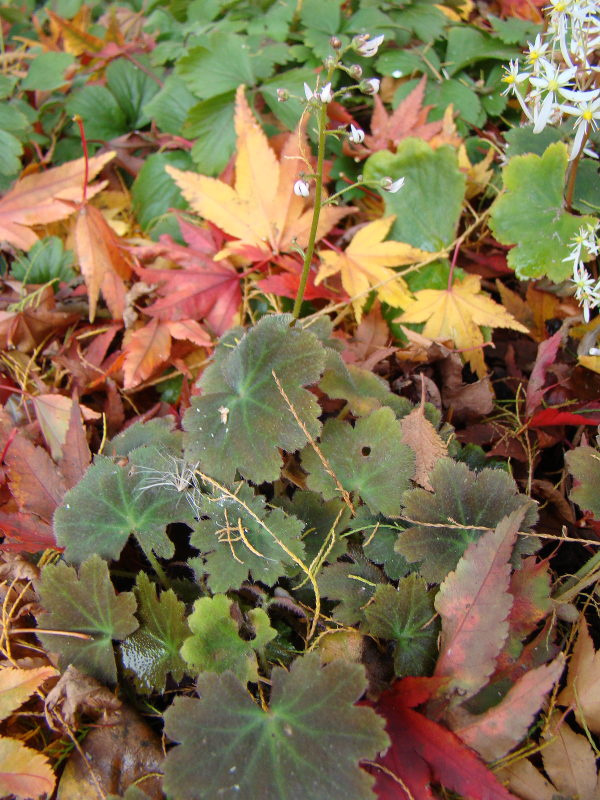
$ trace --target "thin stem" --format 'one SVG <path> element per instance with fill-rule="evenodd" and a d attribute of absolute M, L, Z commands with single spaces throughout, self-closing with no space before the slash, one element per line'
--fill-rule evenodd
<path fill-rule="evenodd" d="M 323 201 L 322 206 L 328 205 L 334 201 L 348 191 L 354 188 L 363 187 L 364 183 L 361 181 L 357 181 L 345 187 L 339 191 L 329 197 Z"/>
<path fill-rule="evenodd" d="M 158 560 L 152 551 L 148 550 L 145 554 L 159 580 L 160 583 L 163 588 L 166 589 L 170 588 L 170 582 L 164 570 L 158 561 Z"/>
<path fill-rule="evenodd" d="M 565 204 L 567 210 L 571 210 L 575 186 L 578 167 L 582 154 L 590 133 L 590 128 L 588 125 L 588 129 L 584 137 L 579 150 L 577 154 L 570 164 L 568 180 L 565 195 Z"/>
<path fill-rule="evenodd" d="M 449 292 L 452 290 L 453 276 L 454 271 L 459 250 L 459 242 L 457 241 L 454 251 L 453 256 L 450 267 L 448 278 L 447 291 Z"/>
<path fill-rule="evenodd" d="M 89 157 L 86 137 L 84 128 L 83 121 L 80 115 L 76 114 L 73 118 L 73 121 L 78 125 L 81 139 L 84 158 L 84 176 L 82 198 L 82 205 L 85 205 L 87 201 L 87 189 L 89 177 Z"/>

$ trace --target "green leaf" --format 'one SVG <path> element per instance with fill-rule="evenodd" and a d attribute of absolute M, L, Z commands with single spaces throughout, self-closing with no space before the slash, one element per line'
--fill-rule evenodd
<path fill-rule="evenodd" d="M 133 634 L 125 639 L 120 646 L 122 663 L 125 669 L 133 675 L 137 690 L 145 694 L 154 691 L 164 692 L 168 673 L 172 675 L 174 681 L 180 682 L 186 671 L 186 665 L 179 652 L 184 641 L 190 632 L 185 617 L 185 604 L 178 600 L 172 589 L 164 591 L 157 598 L 156 587 L 144 572 L 138 572 L 135 592 L 138 603 L 138 615 L 141 625 Z"/>
<path fill-rule="evenodd" d="M 506 140 L 508 144 L 506 151 L 506 156 L 510 161 L 515 156 L 529 153 L 533 153 L 542 156 L 550 144 L 552 144 L 561 140 L 561 131 L 555 127 L 551 126 L 547 126 L 539 133 L 533 134 L 533 125 L 526 125 L 512 128 L 504 134 Z"/>
<path fill-rule="evenodd" d="M 460 172 L 456 153 L 446 145 L 434 150 L 425 141 L 409 138 L 399 144 L 396 154 L 380 150 L 365 161 L 364 179 L 377 181 L 387 176 L 394 178 L 404 176 L 405 184 L 400 191 L 394 194 L 383 192 L 387 214 L 397 215 L 389 238 L 408 243 L 423 250 L 436 251 L 450 244 L 454 238 L 461 211 L 465 188 L 465 176 Z M 432 197 L 443 198 L 443 202 L 431 202 Z"/>
<path fill-rule="evenodd" d="M 591 511 L 596 518 L 600 518 L 600 493 L 597 489 L 600 485 L 600 451 L 588 446 L 580 446 L 565 454 L 565 461 L 569 472 L 575 480 L 576 484 L 569 494 L 570 499 L 586 511 Z"/>
<path fill-rule="evenodd" d="M 389 14 L 398 27 L 411 29 L 415 34 L 417 38 L 425 42 L 432 42 L 441 37 L 449 21 L 445 14 L 436 6 L 427 2 L 420 3 L 416 2 L 403 9 Z"/>
<path fill-rule="evenodd" d="M 191 48 L 186 56 L 178 60 L 175 73 L 183 79 L 192 93 L 201 99 L 205 99 L 231 91 L 235 91 L 240 84 L 254 86 L 255 80 L 247 45 L 242 37 L 231 33 L 216 33 L 211 37 L 209 47 L 201 46 Z"/>
<path fill-rule="evenodd" d="M 543 29 L 542 26 L 531 21 L 522 19 L 515 17 L 510 17 L 506 19 L 501 19 L 489 13 L 487 18 L 491 23 L 494 30 L 500 39 L 507 44 L 513 44 L 524 45 L 528 38 L 534 39 L 537 33 L 541 33 Z"/>
<path fill-rule="evenodd" d="M 164 452 L 168 452 L 177 456 L 181 455 L 182 449 L 182 432 L 175 429 L 175 419 L 171 414 L 164 417 L 158 417 L 145 422 L 136 422 L 114 437 L 108 444 L 105 452 L 112 456 L 128 456 L 130 452 L 144 445 L 152 445 Z"/>
<path fill-rule="evenodd" d="M 197 139 L 191 151 L 191 157 L 205 175 L 218 175 L 226 165 L 235 149 L 236 134 L 233 122 L 234 112 L 234 90 L 212 97 L 193 106 L 188 113 L 183 129 L 183 133 L 187 138 Z"/>
<path fill-rule="evenodd" d="M 38 241 L 24 257 L 15 259 L 11 266 L 11 275 L 16 279 L 29 284 L 43 284 L 53 281 L 60 281 L 69 282 L 77 276 L 72 268 L 74 257 L 73 251 L 64 251 L 62 239 L 54 236 L 50 236 Z"/>
<path fill-rule="evenodd" d="M 414 473 L 415 463 L 414 453 L 403 441 L 401 426 L 390 408 L 380 408 L 366 417 L 358 419 L 353 428 L 345 421 L 329 419 L 324 426 L 319 447 L 341 485 L 349 492 L 357 492 L 373 513 L 382 513 L 388 516 L 398 516 L 401 511 L 401 494 L 407 488 Z M 338 486 L 310 444 L 301 452 L 302 466 L 309 473 L 307 481 L 308 488 L 321 493 L 326 500 L 340 495 Z"/>
<path fill-rule="evenodd" d="M 373 778 L 359 768 L 359 760 L 374 758 L 390 744 L 382 721 L 371 708 L 354 706 L 366 688 L 364 667 L 337 660 L 321 669 L 318 654 L 309 654 L 296 660 L 289 672 L 277 667 L 273 669 L 270 708 L 265 712 L 258 706 L 234 675 L 202 674 L 198 680 L 199 699 L 178 697 L 165 715 L 166 735 L 182 744 L 169 752 L 165 762 L 164 790 L 174 800 L 213 800 L 218 797 L 242 797 L 246 800 L 327 800 L 340 797 L 350 800 L 373 800 Z M 202 777 L 198 780 L 198 766 L 202 763 Z"/>
<path fill-rule="evenodd" d="M 193 635 L 185 640 L 181 649 L 181 654 L 187 663 L 198 672 L 233 672 L 242 683 L 258 680 L 258 665 L 255 651 L 261 651 L 267 643 L 276 637 L 277 633 L 269 624 L 269 617 L 263 609 L 257 608 L 247 612 L 253 638 L 249 640 L 241 638 L 238 625 L 231 616 L 231 610 L 233 603 L 226 595 L 218 594 L 211 598 L 205 597 L 196 600 L 193 611 L 188 620 Z"/>
<path fill-rule="evenodd" d="M 331 563 L 346 552 L 346 541 L 339 538 L 339 534 L 347 528 L 350 515 L 350 511 L 347 505 L 336 498 L 325 503 L 319 494 L 307 490 L 295 491 L 291 500 L 285 495 L 275 498 L 270 502 L 280 507 L 288 514 L 292 515 L 306 524 L 302 537 L 306 554 L 306 561 L 310 564 L 322 551 L 324 547 L 327 552 L 327 560 Z M 332 545 L 332 530 L 335 524 L 335 538 Z"/>
<path fill-rule="evenodd" d="M 304 96 L 303 82 L 310 84 L 314 79 L 314 71 L 304 68 L 299 68 L 285 71 L 274 76 L 261 84 L 260 91 L 272 113 L 280 120 L 285 127 L 291 130 L 296 127 L 305 108 L 304 103 L 300 100 L 296 100 L 293 96 Z M 289 100 L 283 103 L 277 99 L 277 88 L 287 89 L 291 96 Z"/>
<path fill-rule="evenodd" d="M 23 146 L 19 140 L 11 133 L 5 130 L 0 130 L 0 174 L 8 176 L 16 175 L 21 170 L 21 157 L 23 153 Z"/>
<path fill-rule="evenodd" d="M 39 588 L 40 602 L 46 610 L 38 616 L 39 627 L 53 630 L 89 634 L 90 639 L 51 635 L 39 633 L 38 635 L 46 650 L 59 653 L 61 670 L 72 664 L 103 682 L 116 683 L 117 675 L 112 640 L 122 640 L 136 630 L 138 623 L 134 615 L 136 604 L 134 595 L 130 592 L 116 594 L 110 580 L 107 563 L 99 556 L 95 555 L 81 565 L 79 572 L 63 563 L 45 566 L 42 572 Z"/>
<path fill-rule="evenodd" d="M 564 210 L 563 195 L 568 158 L 566 146 L 560 142 L 550 145 L 541 157 L 533 154 L 513 157 L 503 171 L 503 178 L 506 191 L 496 199 L 491 208 L 490 226 L 495 236 L 502 244 L 515 245 L 508 253 L 508 264 L 520 278 L 535 278 L 546 276 L 556 282 L 566 280 L 572 273 L 570 262 L 565 260 L 569 255 L 570 241 L 582 225 L 595 224 L 595 218 L 588 216 L 575 216 Z"/>
<path fill-rule="evenodd" d="M 458 116 L 471 125 L 479 127 L 484 124 L 486 118 L 478 95 L 474 89 L 466 73 L 462 73 L 454 79 L 446 80 L 441 83 L 431 81 L 428 85 L 424 100 L 426 104 L 435 106 L 429 116 L 430 120 L 441 119 L 448 105 L 453 104 Z"/>
<path fill-rule="evenodd" d="M 105 86 L 88 85 L 70 95 L 66 105 L 66 110 L 69 116 L 80 115 L 84 123 L 87 139 L 97 139 L 103 141 L 107 141 L 125 134 L 130 130 L 124 113 L 114 96 Z"/>
<path fill-rule="evenodd" d="M 75 62 L 75 58 L 71 53 L 49 51 L 39 55 L 29 63 L 26 76 L 20 85 L 22 90 L 34 90 L 51 91 L 59 88 L 66 83 L 64 72 Z"/>
<path fill-rule="evenodd" d="M 516 57 L 520 54 L 518 48 L 507 46 L 492 36 L 471 26 L 463 25 L 449 28 L 446 55 L 444 60 L 449 75 L 454 75 L 466 67 L 483 60 L 494 59 L 504 62 Z"/>
<path fill-rule="evenodd" d="M 594 159 L 588 158 L 583 158 L 579 163 L 577 171 L 572 207 L 581 213 L 592 212 L 596 213 L 600 212 L 600 178 L 598 170 L 598 164 Z"/>
<path fill-rule="evenodd" d="M 188 205 L 179 188 L 165 170 L 166 165 L 173 166 L 185 170 L 190 169 L 192 160 L 188 152 L 179 150 L 151 154 L 144 162 L 131 188 L 133 209 L 137 220 L 143 230 L 148 231 L 165 214 L 172 208 L 185 209 Z"/>
<path fill-rule="evenodd" d="M 386 576 L 392 580 L 396 580 L 406 575 L 409 571 L 409 566 L 405 558 L 395 550 L 396 541 L 404 529 L 404 526 L 381 515 L 371 515 L 363 505 L 358 511 L 352 525 L 353 529 L 362 531 L 363 537 L 363 551 L 368 559 L 382 566 Z"/>
<path fill-rule="evenodd" d="M 184 416 L 184 428 L 188 433 L 186 454 L 190 460 L 199 462 L 201 469 L 217 479 L 232 483 L 237 469 L 246 478 L 256 483 L 274 480 L 279 476 L 281 458 L 278 448 L 293 452 L 305 444 L 308 438 L 295 419 L 273 376 L 274 371 L 295 412 L 312 436 L 318 436 L 320 408 L 313 394 L 302 387 L 316 382 L 322 373 L 326 352 L 317 337 L 299 326 L 290 327 L 291 315 L 265 316 L 240 339 L 236 345 L 217 348 L 214 363 L 205 370 L 199 382 L 203 396 L 193 398 L 191 407 Z"/>
<path fill-rule="evenodd" d="M 185 492 L 179 492 L 173 485 L 165 482 L 177 466 L 173 459 L 152 446 L 145 446 L 130 453 L 128 466 L 119 466 L 110 457 L 98 456 L 77 485 L 65 494 L 62 505 L 56 510 L 54 517 L 54 529 L 57 541 L 65 550 L 65 559 L 78 564 L 95 552 L 108 560 L 117 559 L 131 534 L 135 536 L 145 553 L 152 551 L 161 557 L 171 557 L 175 548 L 165 532 L 166 524 L 178 521 L 191 521 L 191 510 L 186 500 Z"/>
<path fill-rule="evenodd" d="M 160 130 L 175 135 L 182 135 L 182 128 L 190 109 L 197 101 L 195 97 L 187 88 L 183 80 L 174 75 L 169 75 L 165 81 L 163 87 L 144 105 L 143 110 L 144 115 L 155 122 Z"/>
<path fill-rule="evenodd" d="M 435 614 L 433 590 L 428 591 L 425 581 L 416 575 L 412 574 L 400 580 L 397 589 L 390 585 L 379 585 L 376 589 L 372 602 L 367 606 L 364 613 L 366 620 L 361 629 L 365 633 L 394 642 L 394 669 L 398 677 L 430 674 L 435 664 L 439 626 Z"/>
<path fill-rule="evenodd" d="M 232 588 L 238 588 L 250 573 L 253 579 L 271 586 L 290 569 L 296 565 L 303 555 L 301 536 L 305 524 L 292 516 L 288 516 L 280 509 L 266 510 L 264 496 L 254 496 L 249 486 L 242 484 L 232 492 L 224 487 L 214 486 L 211 494 L 202 495 L 200 511 L 202 519 L 198 522 L 190 540 L 192 546 L 200 550 L 205 560 L 205 570 L 209 575 L 207 582 L 212 592 L 224 592 Z"/>
<path fill-rule="evenodd" d="M 477 473 L 471 472 L 465 464 L 442 458 L 434 468 L 430 477 L 433 493 L 420 488 L 407 491 L 403 498 L 404 516 L 416 521 L 399 536 L 395 548 L 410 562 L 420 562 L 419 571 L 428 582 L 441 582 L 456 565 L 470 543 L 477 540 L 489 528 L 493 528 L 506 516 L 524 504 L 528 506 L 522 529 L 527 530 L 536 522 L 537 514 L 535 502 L 518 493 L 517 485 L 507 473 L 494 469 L 484 469 Z M 537 549 L 536 537 L 521 538 L 514 552 L 523 553 L 529 548 Z"/>
<path fill-rule="evenodd" d="M 345 556 L 345 560 L 326 566 L 319 577 L 318 582 L 321 595 L 338 603 L 333 613 L 333 618 L 344 625 L 351 626 L 364 619 L 364 609 L 372 598 L 378 585 L 385 582 L 385 577 L 379 568 L 372 564 L 358 551 L 352 551 Z"/>
<path fill-rule="evenodd" d="M 127 122 L 127 127 L 131 130 L 143 127 L 149 123 L 150 119 L 143 108 L 159 92 L 159 85 L 151 76 L 127 59 L 116 59 L 110 63 L 106 69 L 107 87 L 112 93 L 123 112 Z M 144 57 L 137 55 L 138 61 L 146 66 Z"/>

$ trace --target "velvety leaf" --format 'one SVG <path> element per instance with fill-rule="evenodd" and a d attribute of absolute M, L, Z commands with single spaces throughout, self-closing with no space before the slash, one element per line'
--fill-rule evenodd
<path fill-rule="evenodd" d="M 130 452 L 144 445 L 152 445 L 164 452 L 181 457 L 183 444 L 181 431 L 175 429 L 175 418 L 171 415 L 163 417 L 159 417 L 146 421 L 139 421 L 129 426 L 114 437 L 108 444 L 105 452 L 111 456 L 129 456 Z"/>
<path fill-rule="evenodd" d="M 600 496 L 598 489 L 600 482 L 600 451 L 589 446 L 580 446 L 565 453 L 565 461 L 568 470 L 576 482 L 575 486 L 569 494 L 570 499 L 584 510 L 592 512 L 596 518 L 600 518 Z"/>
<path fill-rule="evenodd" d="M 4 797 L 31 798 L 37 798 L 43 795 L 50 796 L 54 790 L 56 779 L 53 771 L 46 757 L 34 750 L 23 745 L 20 741 L 0 736 L 0 795 Z"/>
<path fill-rule="evenodd" d="M 89 639 L 43 634 L 37 635 L 49 652 L 59 652 L 61 670 L 72 664 L 101 681 L 115 683 L 117 676 L 112 640 L 122 640 L 139 627 L 134 615 L 136 604 L 134 595 L 130 592 L 116 594 L 110 579 L 107 563 L 98 555 L 94 555 L 81 565 L 79 572 L 63 563 L 44 567 L 39 585 L 40 602 L 45 610 L 38 617 L 39 626 L 47 629 L 88 634 Z"/>
<path fill-rule="evenodd" d="M 350 626 L 364 619 L 364 610 L 373 596 L 378 585 L 385 582 L 385 577 L 381 571 L 373 565 L 361 554 L 355 551 L 348 554 L 345 558 L 349 559 L 325 566 L 319 576 L 318 583 L 321 595 L 338 603 L 333 613 L 333 618 L 345 625 Z"/>
<path fill-rule="evenodd" d="M 184 418 L 184 427 L 188 434 L 187 456 L 216 479 L 232 482 L 237 468 L 244 477 L 257 483 L 278 478 L 281 463 L 280 448 L 293 452 L 304 445 L 307 437 L 296 421 L 273 376 L 274 372 L 295 411 L 313 437 L 318 435 L 320 409 L 313 395 L 302 387 L 317 382 L 323 369 L 325 355 L 323 347 L 315 336 L 299 326 L 290 327 L 291 315 L 265 316 L 232 347 L 218 349 L 214 363 L 203 373 L 199 383 L 203 395 L 194 398 Z"/>
<path fill-rule="evenodd" d="M 503 699 L 484 714 L 477 716 L 462 714 L 460 708 L 451 720 L 453 730 L 466 744 L 475 750 L 487 761 L 499 760 L 522 741 L 543 704 L 546 697 L 560 677 L 564 669 L 564 659 L 562 655 L 551 663 L 530 670 L 511 687 Z"/>
<path fill-rule="evenodd" d="M 404 516 L 414 521 L 398 538 L 396 548 L 410 562 L 420 562 L 419 571 L 428 582 L 441 582 L 456 565 L 470 543 L 480 538 L 486 528 L 493 528 L 506 516 L 524 504 L 529 507 L 521 527 L 525 532 L 534 524 L 537 516 L 535 502 L 519 494 L 514 480 L 503 471 L 487 468 L 477 473 L 471 472 L 465 464 L 442 458 L 433 469 L 430 478 L 434 490 L 433 494 L 422 489 L 411 490 L 403 496 Z M 517 543 L 515 552 L 525 552 L 532 547 L 537 548 L 537 540 L 528 537 Z M 482 525 L 481 529 L 460 526 Z M 426 523 L 434 523 L 437 527 L 430 527 Z"/>
<path fill-rule="evenodd" d="M 199 699 L 178 697 L 165 715 L 166 735 L 182 744 L 169 752 L 165 764 L 164 789 L 175 800 L 209 800 L 221 796 L 239 796 L 252 800 L 326 800 L 340 796 L 352 800 L 372 800 L 372 779 L 358 767 L 359 760 L 373 758 L 389 744 L 381 722 L 371 709 L 354 705 L 366 688 L 363 666 L 336 661 L 321 669 L 318 654 L 308 654 L 296 660 L 289 673 L 278 667 L 273 668 L 270 707 L 266 713 L 252 699 L 242 684 L 230 673 L 201 675 L 198 680 Z M 198 762 L 203 764 L 202 779 L 198 780 Z"/>
<path fill-rule="evenodd" d="M 185 604 L 178 600 L 172 589 L 162 591 L 158 597 L 156 588 L 144 572 L 138 572 L 135 590 L 138 605 L 137 615 L 140 621 L 140 627 L 120 644 L 122 662 L 125 669 L 133 674 L 136 687 L 141 693 L 164 692 L 168 673 L 172 675 L 174 681 L 180 682 L 186 670 L 186 665 L 179 652 L 183 642 L 189 634 L 189 629 L 185 615 Z"/>
<path fill-rule="evenodd" d="M 24 669 L 16 667 L 4 667 L 0 671 L 0 720 L 4 720 L 24 703 L 48 678 L 56 676 L 58 672 L 51 666 L 47 666 L 29 669 Z"/>
<path fill-rule="evenodd" d="M 172 475 L 176 465 L 170 457 L 153 446 L 145 446 L 130 454 L 129 466 L 120 466 L 109 457 L 97 456 L 79 483 L 65 495 L 62 505 L 57 509 L 54 519 L 54 527 L 58 542 L 65 548 L 65 557 L 71 562 L 80 563 L 94 552 L 109 560 L 118 558 L 129 536 L 133 534 L 146 552 L 154 551 L 160 557 L 170 557 L 173 553 L 173 545 L 166 535 L 165 526 L 172 522 L 189 520 L 191 511 L 182 492 L 178 491 L 174 481 L 161 483 L 160 474 Z"/>
<path fill-rule="evenodd" d="M 207 584 L 213 592 L 224 592 L 232 588 L 238 588 L 250 573 L 253 579 L 271 586 L 292 567 L 297 564 L 303 553 L 301 537 L 304 523 L 292 516 L 288 516 L 280 509 L 266 510 L 264 497 L 254 495 L 249 486 L 243 484 L 234 491 L 223 490 L 214 487 L 211 494 L 203 495 L 200 511 L 201 519 L 196 524 L 190 540 L 192 546 L 200 550 L 205 562 L 204 571 L 208 573 Z"/>
<path fill-rule="evenodd" d="M 494 669 L 496 661 L 508 634 L 508 618 L 513 598 L 508 592 L 511 569 L 510 559 L 517 534 L 527 509 L 522 506 L 502 520 L 494 530 L 485 533 L 469 545 L 454 570 L 445 578 L 435 599 L 435 607 L 441 618 L 442 630 L 439 656 L 434 675 L 448 679 L 443 691 L 448 694 L 456 692 L 462 700 L 471 697 L 486 684 Z"/>
<path fill-rule="evenodd" d="M 281 507 L 286 513 L 295 517 L 305 523 L 305 527 L 302 539 L 304 545 L 306 562 L 311 563 L 324 548 L 327 552 L 327 561 L 332 562 L 345 553 L 347 545 L 345 539 L 340 539 L 339 534 L 347 528 L 350 516 L 350 511 L 347 505 L 338 499 L 333 499 L 325 503 L 319 494 L 306 490 L 296 491 L 290 500 L 286 495 L 272 499 L 271 503 Z M 336 537 L 332 546 L 332 536 L 334 531 Z"/>
<path fill-rule="evenodd" d="M 390 585 L 378 585 L 371 603 L 366 608 L 364 614 L 367 622 L 362 626 L 363 631 L 372 636 L 390 640 L 394 643 L 394 668 L 397 676 L 411 675 L 416 676 L 430 672 L 435 662 L 439 625 L 436 620 L 433 602 L 433 591 L 428 591 L 425 581 L 412 573 L 400 580 L 397 589 Z"/>
<path fill-rule="evenodd" d="M 594 218 L 587 216 L 576 216 L 564 210 L 563 196 L 568 159 L 566 146 L 561 142 L 549 145 L 542 157 L 532 154 L 514 156 L 503 170 L 503 178 L 506 191 L 492 204 L 490 222 L 492 231 L 501 244 L 516 245 L 508 252 L 508 264 L 520 278 L 548 277 L 555 282 L 566 280 L 573 272 L 568 259 L 571 239 L 583 225 L 595 224 Z"/>
<path fill-rule="evenodd" d="M 21 434 L 17 434 L 11 443 L 5 456 L 11 491 L 22 511 L 34 513 L 45 520 L 51 520 L 55 509 L 60 503 L 65 492 L 66 485 L 46 451 L 32 443 Z"/>
<path fill-rule="evenodd" d="M 241 637 L 238 625 L 231 615 L 232 601 L 225 595 L 219 594 L 211 598 L 203 597 L 196 600 L 192 614 L 187 619 L 193 635 L 185 640 L 181 649 L 181 655 L 188 665 L 196 672 L 215 672 L 220 674 L 227 671 L 233 672 L 242 683 L 258 680 L 258 666 L 255 651 L 262 651 L 265 645 L 278 634 L 269 624 L 269 617 L 263 609 L 258 608 L 248 611 L 248 617 L 252 628 L 253 638 L 247 640 Z"/>
<path fill-rule="evenodd" d="M 403 176 L 407 180 L 399 192 L 393 194 L 381 191 L 385 199 L 386 214 L 394 214 L 396 218 L 391 233 L 391 239 L 409 244 L 422 250 L 434 252 L 450 244 L 454 237 L 461 212 L 465 189 L 465 176 L 459 171 L 456 152 L 446 145 L 433 151 L 428 143 L 410 137 L 399 144 L 396 154 L 385 151 L 377 152 L 365 162 L 364 180 L 376 181 L 389 176 Z M 431 202 L 432 197 L 443 198 L 443 202 Z"/>
<path fill-rule="evenodd" d="M 319 448 L 344 489 L 350 492 L 357 492 L 373 513 L 382 513 L 388 516 L 399 516 L 401 509 L 401 494 L 409 486 L 409 482 L 414 473 L 414 453 L 403 441 L 401 426 L 390 408 L 381 408 L 358 420 L 353 428 L 341 420 L 328 420 L 323 429 Z M 339 495 L 339 489 L 332 476 L 327 472 L 311 445 L 307 445 L 302 452 L 302 466 L 308 473 L 307 485 L 310 489 L 321 493 L 326 500 Z"/>
<path fill-rule="evenodd" d="M 383 694 L 374 708 L 386 718 L 386 729 L 392 741 L 392 745 L 372 770 L 377 779 L 375 787 L 379 800 L 434 800 L 431 782 L 439 782 L 443 787 L 472 800 L 518 800 L 498 780 L 473 751 L 463 744 L 457 736 L 446 728 L 412 709 L 425 701 L 430 695 L 432 689 L 426 688 L 431 679 L 408 678 L 396 682 L 391 689 Z M 376 769 L 381 764 L 382 770 Z"/>

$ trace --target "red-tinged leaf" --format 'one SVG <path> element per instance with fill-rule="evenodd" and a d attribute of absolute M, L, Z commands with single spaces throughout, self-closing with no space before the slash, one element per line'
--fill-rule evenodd
<path fill-rule="evenodd" d="M 302 265 L 296 258 L 283 254 L 272 261 L 283 269 L 278 273 L 272 273 L 265 278 L 257 282 L 257 286 L 264 292 L 274 294 L 281 297 L 295 298 L 298 291 L 302 269 Z M 323 284 L 315 285 L 316 271 L 312 268 L 309 273 L 304 295 L 305 300 L 325 299 L 340 303 L 349 296 L 341 289 L 337 293 Z"/>
<path fill-rule="evenodd" d="M 17 434 L 7 452 L 5 458 L 11 491 L 21 511 L 35 514 L 47 521 L 51 520 L 55 509 L 61 502 L 66 489 L 66 484 L 46 451 L 30 442 L 22 434 Z"/>
<path fill-rule="evenodd" d="M 60 471 L 64 478 L 68 490 L 76 485 L 84 474 L 91 461 L 91 456 L 81 415 L 81 411 L 78 403 L 74 400 L 71 405 L 69 421 L 64 443 L 63 455 L 59 463 Z"/>
<path fill-rule="evenodd" d="M 172 337 L 179 340 L 187 340 L 196 344 L 200 347 L 211 348 L 213 343 L 210 337 L 200 324 L 194 320 L 183 320 L 179 321 L 166 323 Z"/>
<path fill-rule="evenodd" d="M 124 374 L 124 388 L 128 389 L 140 383 L 150 376 L 156 368 L 168 360 L 171 349 L 171 336 L 168 323 L 161 322 L 157 319 L 152 319 L 147 325 L 134 331 L 124 346 L 125 357 L 123 366 Z"/>
<path fill-rule="evenodd" d="M 539 344 L 536 360 L 528 383 L 526 395 L 526 415 L 531 416 L 537 407 L 541 404 L 544 393 L 544 386 L 546 379 L 547 370 L 555 361 L 563 336 L 562 328 L 548 339 Z"/>
<path fill-rule="evenodd" d="M 471 715 L 459 709 L 451 715 L 451 724 L 454 731 L 468 746 L 475 750 L 487 761 L 500 759 L 523 740 L 532 722 L 542 706 L 546 696 L 561 676 L 565 665 L 564 655 L 560 654 L 553 662 L 530 670 L 510 688 L 503 700 L 483 714 L 478 716 Z"/>
<path fill-rule="evenodd" d="M 46 393 L 31 398 L 42 432 L 51 452 L 52 458 L 57 461 L 62 457 L 64 444 L 69 424 L 73 401 L 64 395 Z M 100 414 L 82 405 L 80 409 L 86 419 L 100 419 Z"/>
<path fill-rule="evenodd" d="M 375 707 L 378 713 L 386 719 L 386 730 L 392 742 L 391 746 L 370 770 L 376 777 L 375 791 L 379 800 L 435 800 L 430 784 L 438 782 L 447 789 L 472 800 L 517 800 L 498 780 L 474 752 L 470 749 L 453 733 L 443 726 L 412 709 L 406 701 L 406 697 L 414 694 L 414 679 L 408 678 L 395 683 L 391 690 L 384 693 Z M 430 688 L 417 687 L 416 692 L 422 696 L 430 693 Z M 408 702 L 416 705 L 413 697 Z M 405 692 L 405 684 L 410 691 Z"/>
<path fill-rule="evenodd" d="M 85 167 L 85 159 L 81 158 L 41 172 L 29 174 L 19 179 L 13 187 L 0 201 L 0 239 L 20 249 L 28 250 L 38 241 L 38 237 L 28 226 L 42 225 L 64 219 L 71 215 L 74 210 L 73 203 L 80 200 L 82 195 Z M 116 155 L 113 151 L 88 159 L 89 179 L 94 178 L 107 163 Z M 87 196 L 91 197 L 103 188 L 103 183 L 88 187 Z"/>
<path fill-rule="evenodd" d="M 552 426 L 565 425 L 577 426 L 582 425 L 591 425 L 596 426 L 600 424 L 600 413 L 592 413 L 580 414 L 569 411 L 563 411 L 557 408 L 546 408 L 536 413 L 528 422 L 528 427 L 533 428 L 540 428 Z"/>
<path fill-rule="evenodd" d="M 18 512 L 8 513 L 0 512 L 0 532 L 5 538 L 0 546 L 0 550 L 35 553 L 47 549 L 58 549 L 51 525 L 34 516 Z"/>
<path fill-rule="evenodd" d="M 45 756 L 33 749 L 26 747 L 19 741 L 10 738 L 0 737 L 0 796 L 7 798 L 14 795 L 18 798 L 37 798 L 43 795 L 50 796 L 54 789 L 56 779 L 50 764 Z"/>
<path fill-rule="evenodd" d="M 502 520 L 494 531 L 489 531 L 469 546 L 460 560 L 454 572 L 450 573 L 441 585 L 435 600 L 435 607 L 441 617 L 442 627 L 440 654 L 435 671 L 436 676 L 449 678 L 445 691 L 459 690 L 461 700 L 472 696 L 487 683 L 494 670 L 497 658 L 507 637 L 509 629 L 508 618 L 512 604 L 512 597 L 508 592 L 511 569 L 510 559 L 518 530 L 525 514 L 525 508 L 521 507 Z"/>
<path fill-rule="evenodd" d="M 539 560 L 533 556 L 524 560 L 520 568 L 513 573 L 510 580 L 509 591 L 513 598 L 513 603 L 509 617 L 509 625 L 511 633 L 518 634 L 522 638 L 528 635 L 538 623 L 552 611 L 553 605 L 550 595 L 551 583 L 548 560 Z"/>

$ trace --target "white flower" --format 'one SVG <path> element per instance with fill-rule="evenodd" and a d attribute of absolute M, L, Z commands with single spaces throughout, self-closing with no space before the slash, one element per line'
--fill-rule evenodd
<path fill-rule="evenodd" d="M 572 281 L 575 286 L 575 297 L 583 307 L 583 312 L 585 323 L 589 322 L 590 316 L 590 309 L 594 308 L 600 304 L 600 281 L 596 284 L 583 265 L 582 263 L 575 265 Z"/>
<path fill-rule="evenodd" d="M 365 57 L 371 57 L 375 55 L 384 39 L 384 35 L 383 34 L 372 39 L 368 39 L 363 41 L 356 47 L 356 51 L 361 55 Z"/>
<path fill-rule="evenodd" d="M 311 89 L 305 81 L 304 86 L 304 90 L 306 98 L 307 101 L 311 101 L 314 97 L 313 91 Z"/>
<path fill-rule="evenodd" d="M 504 95 L 513 92 L 518 95 L 518 84 L 522 82 L 530 77 L 529 73 L 525 72 L 519 72 L 519 63 L 518 59 L 510 61 L 508 67 L 503 67 L 506 74 L 502 77 L 501 81 L 507 84 L 507 88 L 501 93 Z"/>
<path fill-rule="evenodd" d="M 373 95 L 378 93 L 380 85 L 380 80 L 375 78 L 371 78 L 365 80 L 361 82 L 360 87 L 361 91 L 366 94 Z"/>
<path fill-rule="evenodd" d="M 293 190 L 295 195 L 303 197 L 308 197 L 310 189 L 309 183 L 303 180 L 299 179 L 294 184 Z"/>
<path fill-rule="evenodd" d="M 393 182 L 390 177 L 386 177 L 381 180 L 381 187 L 386 191 L 390 193 L 397 193 L 404 184 L 406 178 L 402 177 Z"/>
<path fill-rule="evenodd" d="M 319 98 L 322 103 L 330 103 L 333 99 L 333 94 L 331 88 L 331 83 L 327 83 L 319 92 Z"/>
<path fill-rule="evenodd" d="M 351 124 L 350 129 L 348 136 L 349 141 L 355 144 L 361 144 L 363 141 L 364 143 L 365 135 L 364 131 L 358 128 Z"/>
<path fill-rule="evenodd" d="M 568 115 L 576 117 L 574 125 L 576 132 L 570 154 L 570 159 L 573 159 L 579 152 L 583 143 L 584 138 L 590 130 L 597 130 L 600 117 L 600 97 L 596 97 L 596 100 L 580 102 L 577 106 L 563 105 L 560 106 L 561 111 Z"/>
<path fill-rule="evenodd" d="M 543 56 L 549 46 L 547 42 L 543 43 L 540 34 L 538 33 L 533 43 L 528 42 L 528 47 L 527 62 L 535 68 L 539 58 Z"/>

